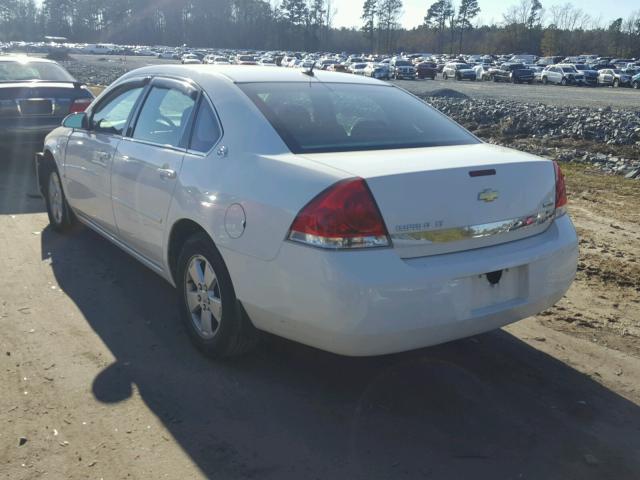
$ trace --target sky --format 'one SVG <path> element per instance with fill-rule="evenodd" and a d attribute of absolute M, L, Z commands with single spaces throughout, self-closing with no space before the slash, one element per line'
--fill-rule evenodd
<path fill-rule="evenodd" d="M 592 0 L 577 0 L 571 2 L 593 17 L 601 16 L 605 25 L 615 18 L 629 16 L 632 11 L 640 9 L 640 0 L 618 0 L 614 1 Z M 362 22 L 360 18 L 364 0 L 331 0 L 337 10 L 333 25 L 339 27 L 344 27 L 360 26 Z M 479 0 L 481 12 L 478 18 L 484 25 L 502 21 L 502 14 L 510 5 L 519 3 L 519 0 Z M 403 0 L 404 12 L 402 19 L 403 26 L 410 28 L 421 24 L 428 8 L 436 0 Z M 541 0 L 544 8 L 548 8 L 553 5 L 564 5 L 569 0 Z M 455 5 L 460 2 L 454 0 Z"/>

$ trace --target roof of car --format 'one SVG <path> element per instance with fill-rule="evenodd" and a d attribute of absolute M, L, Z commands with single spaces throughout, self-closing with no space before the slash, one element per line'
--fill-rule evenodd
<path fill-rule="evenodd" d="M 25 63 L 29 62 L 56 63 L 55 61 L 39 57 L 33 57 L 25 55 L 0 55 L 0 62 L 9 62 L 7 61 Z"/>
<path fill-rule="evenodd" d="M 308 82 L 312 81 L 379 85 L 385 83 L 370 78 L 335 72 L 325 71 L 316 68 L 312 76 L 304 74 L 305 70 L 297 68 L 276 68 L 260 66 L 218 65 L 205 64 L 203 65 L 161 65 L 146 67 L 132 72 L 143 74 L 148 73 L 154 75 L 168 75 L 188 77 L 190 72 L 202 76 L 210 73 L 212 77 L 224 77 L 235 83 L 284 82 Z"/>

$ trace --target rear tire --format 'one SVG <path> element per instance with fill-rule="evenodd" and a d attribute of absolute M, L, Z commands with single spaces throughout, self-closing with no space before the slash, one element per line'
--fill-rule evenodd
<path fill-rule="evenodd" d="M 236 297 L 230 275 L 222 257 L 209 237 L 203 233 L 194 235 L 186 241 L 178 258 L 176 278 L 180 313 L 185 327 L 192 341 L 199 350 L 208 356 L 215 358 L 238 356 L 253 349 L 258 343 L 259 333 L 251 323 Z"/>
<path fill-rule="evenodd" d="M 448 80 L 448 75 L 445 73 L 443 73 L 443 80 L 446 80 L 444 81 Z"/>
<path fill-rule="evenodd" d="M 548 83 L 548 78 L 546 77 L 542 77 L 542 83 L 543 85 L 547 85 Z"/>
<path fill-rule="evenodd" d="M 46 174 L 43 185 L 46 207 L 50 225 L 56 231 L 62 233 L 68 232 L 77 224 L 77 220 L 73 212 L 67 202 L 66 197 L 62 188 L 62 183 L 56 167 L 50 167 L 45 170 Z"/>
<path fill-rule="evenodd" d="M 566 78 L 562 78 L 561 83 L 562 86 L 567 86 L 568 82 Z"/>
<path fill-rule="evenodd" d="M 640 81 L 634 81 L 632 86 L 633 86 L 634 89 L 640 89 Z"/>

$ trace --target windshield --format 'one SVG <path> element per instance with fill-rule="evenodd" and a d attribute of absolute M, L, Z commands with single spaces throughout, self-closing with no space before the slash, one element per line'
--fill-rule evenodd
<path fill-rule="evenodd" d="M 262 112 L 293 153 L 314 153 L 390 149 L 472 144 L 479 141 L 472 135 L 423 102 L 400 89 L 385 85 L 342 84 L 332 83 L 265 83 L 238 84 Z"/>
<path fill-rule="evenodd" d="M 45 62 L 38 62 L 0 61 L 0 82 L 23 81 L 33 80 L 60 81 L 71 82 L 75 80 L 69 73 L 57 64 Z"/>
<path fill-rule="evenodd" d="M 399 60 L 395 62 L 396 67 L 397 66 L 412 66 L 412 64 L 410 62 L 402 60 Z"/>
<path fill-rule="evenodd" d="M 577 70 L 571 67 L 563 67 L 562 69 L 564 73 L 575 73 L 576 71 Z"/>
<path fill-rule="evenodd" d="M 465 64 L 457 64 L 456 66 L 456 70 L 470 69 L 472 68 L 471 65 Z"/>

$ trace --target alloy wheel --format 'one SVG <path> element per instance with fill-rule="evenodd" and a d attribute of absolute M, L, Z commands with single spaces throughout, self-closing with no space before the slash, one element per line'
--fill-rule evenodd
<path fill-rule="evenodd" d="M 58 174 L 54 171 L 49 175 L 48 194 L 48 198 L 52 215 L 56 224 L 62 223 L 63 217 L 63 203 L 62 190 Z"/>
<path fill-rule="evenodd" d="M 221 289 L 215 271 L 207 259 L 200 255 L 195 255 L 189 260 L 188 267 L 185 272 L 185 298 L 193 325 L 200 336 L 205 339 L 210 339 L 214 337 L 219 329 L 222 318 L 222 300 Z"/>

